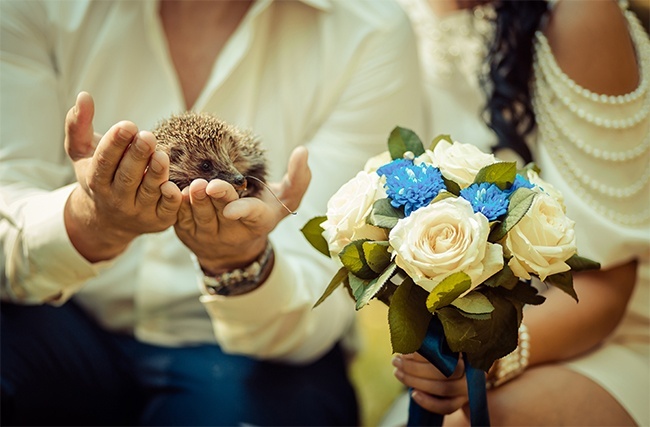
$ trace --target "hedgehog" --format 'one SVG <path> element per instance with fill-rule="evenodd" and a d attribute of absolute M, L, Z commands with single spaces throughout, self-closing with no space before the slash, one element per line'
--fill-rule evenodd
<path fill-rule="evenodd" d="M 257 196 L 265 185 L 267 174 L 267 161 L 259 139 L 249 131 L 244 131 L 228 123 L 209 113 L 189 111 L 178 115 L 173 115 L 161 121 L 152 132 L 158 141 L 158 148 L 169 156 L 170 162 L 169 180 L 175 183 L 181 190 L 189 185 L 194 179 L 202 178 L 209 182 L 213 179 L 220 179 L 232 184 L 240 197 Z"/>

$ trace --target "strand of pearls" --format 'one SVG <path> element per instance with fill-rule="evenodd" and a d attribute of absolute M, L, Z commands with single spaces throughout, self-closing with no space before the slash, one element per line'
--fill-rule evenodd
<path fill-rule="evenodd" d="M 630 26 L 633 39 L 638 47 L 637 54 L 640 64 L 640 71 L 641 81 L 637 89 L 628 94 L 616 96 L 599 95 L 581 87 L 562 72 L 555 60 L 547 40 L 541 31 L 536 32 L 536 40 L 539 47 L 538 52 L 537 64 L 541 67 L 550 84 L 550 88 L 554 91 L 556 97 L 573 113 L 579 117 L 596 126 L 606 128 L 623 129 L 635 126 L 642 122 L 650 112 L 650 98 L 646 97 L 643 103 L 643 107 L 633 116 L 625 119 L 617 120 L 596 116 L 587 112 L 573 102 L 569 96 L 560 92 L 559 88 L 568 88 L 585 100 L 608 105 L 619 105 L 628 104 L 637 100 L 646 93 L 648 84 L 647 72 L 650 71 L 648 47 L 640 43 L 642 29 L 636 20 L 632 20 Z"/>
<path fill-rule="evenodd" d="M 538 125 L 543 129 L 548 141 L 553 145 L 553 150 L 564 164 L 567 168 L 567 172 L 574 176 L 582 186 L 588 187 L 593 191 L 605 196 L 620 199 L 632 197 L 641 191 L 650 181 L 650 169 L 646 169 L 643 175 L 632 185 L 627 187 L 609 186 L 600 182 L 586 173 L 573 161 L 571 156 L 560 142 L 566 139 L 560 136 L 566 135 L 566 131 L 559 130 L 545 109 L 535 102 L 535 107 L 538 112 Z"/>
<path fill-rule="evenodd" d="M 568 111 L 587 125 L 602 129 L 601 133 L 609 133 L 632 128 L 641 124 L 650 128 L 648 117 L 650 113 L 650 97 L 648 80 L 650 75 L 650 42 L 637 18 L 632 12 L 624 11 L 630 28 L 640 66 L 641 82 L 633 92 L 618 96 L 600 95 L 581 87 L 560 69 L 553 55 L 547 40 L 541 32 L 536 33 L 536 48 L 533 85 L 534 94 L 533 101 L 540 139 L 545 142 L 551 156 L 558 164 L 558 169 L 578 195 L 599 213 L 615 222 L 627 225 L 636 226 L 647 223 L 650 219 L 650 205 L 638 212 L 631 214 L 607 206 L 598 199 L 604 197 L 623 200 L 632 198 L 648 187 L 650 180 L 650 168 L 645 168 L 642 174 L 630 186 L 605 185 L 581 169 L 564 144 L 568 142 L 582 152 L 595 159 L 616 164 L 632 161 L 648 154 L 650 150 L 650 131 L 645 133 L 641 142 L 635 147 L 621 151 L 610 151 L 591 146 L 576 134 L 563 120 L 560 113 L 553 110 L 556 101 L 565 106 Z M 597 116 L 587 112 L 571 98 L 572 93 L 574 98 L 577 96 L 581 103 L 593 103 L 603 109 L 633 108 L 632 103 L 641 101 L 641 105 L 632 117 L 616 120 Z M 616 137 L 603 136 L 615 141 Z"/>
<path fill-rule="evenodd" d="M 647 61 L 641 61 L 641 81 L 638 87 L 632 92 L 628 94 L 615 96 L 598 94 L 580 86 L 568 77 L 560 68 L 554 58 L 547 40 L 540 31 L 536 35 L 540 47 L 544 55 L 540 55 L 541 64 L 546 68 L 547 76 L 555 76 L 574 93 L 588 100 L 604 104 L 614 105 L 633 102 L 638 99 L 645 93 L 648 88 L 648 65 Z M 630 27 L 633 39 L 637 48 L 643 48 L 637 53 L 641 58 L 648 59 L 648 50 L 647 45 L 644 49 L 640 39 L 643 37 L 643 28 L 639 20 L 633 12 L 626 10 L 624 12 Z"/>
<path fill-rule="evenodd" d="M 568 131 L 568 127 L 560 117 L 556 117 L 554 120 L 557 124 L 558 128 L 565 129 L 562 133 L 566 136 L 566 140 L 570 142 L 581 151 L 590 156 L 598 159 L 615 162 L 624 162 L 636 159 L 645 153 L 650 149 L 650 133 L 647 134 L 639 145 L 633 148 L 623 151 L 611 151 L 595 148 L 588 144 L 582 139 L 578 137 L 572 132 Z M 549 88 L 555 86 L 552 82 L 541 84 L 538 80 L 535 84 L 536 92 L 541 102 L 548 105 L 555 99 L 558 99 L 556 87 L 554 91 Z M 536 75 L 541 75 L 548 76 L 536 61 L 534 69 Z M 650 97 L 648 97 L 648 101 L 646 105 L 650 105 Z M 571 112 L 575 113 L 575 109 L 570 109 Z M 614 129 L 620 129 L 620 127 L 614 127 Z M 583 119 L 584 116 L 577 115 Z M 628 128 L 633 126 L 625 126 Z M 605 126 L 609 129 L 612 128 Z"/>

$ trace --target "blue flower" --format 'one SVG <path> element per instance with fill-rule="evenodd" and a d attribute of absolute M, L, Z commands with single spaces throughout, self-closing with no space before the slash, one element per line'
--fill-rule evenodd
<path fill-rule="evenodd" d="M 522 188 L 528 188 L 530 189 L 534 187 L 534 184 L 533 184 L 521 175 L 517 174 L 514 182 L 509 189 L 505 190 L 508 196 L 512 195 L 517 189 Z"/>
<path fill-rule="evenodd" d="M 413 161 L 402 158 L 398 158 L 384 165 L 377 169 L 376 173 L 380 176 L 385 176 L 383 175 L 389 176 L 393 175 L 394 171 L 403 167 L 407 167 L 408 166 L 413 165 Z"/>
<path fill-rule="evenodd" d="M 439 169 L 430 165 L 423 163 L 415 166 L 411 160 L 398 159 L 384 166 L 377 171 L 380 175 L 385 173 L 386 179 L 385 188 L 388 196 L 391 200 L 391 205 L 397 208 L 404 207 L 404 211 L 406 216 L 421 207 L 428 205 L 437 195 L 439 191 L 446 188 Z"/>
<path fill-rule="evenodd" d="M 480 213 L 487 217 L 489 221 L 493 221 L 502 215 L 506 213 L 509 203 L 509 193 L 500 189 L 497 185 L 490 183 L 482 183 L 478 184 L 474 183 L 460 192 L 461 197 L 470 202 L 475 213 Z"/>

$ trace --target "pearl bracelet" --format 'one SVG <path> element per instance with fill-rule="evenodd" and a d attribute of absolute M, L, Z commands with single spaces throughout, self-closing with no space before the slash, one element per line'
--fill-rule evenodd
<path fill-rule="evenodd" d="M 495 362 L 488 372 L 486 380 L 487 389 L 498 387 L 522 374 L 528 365 L 530 350 L 530 336 L 528 332 L 528 328 L 522 323 L 518 330 L 518 346 L 514 351 Z"/>

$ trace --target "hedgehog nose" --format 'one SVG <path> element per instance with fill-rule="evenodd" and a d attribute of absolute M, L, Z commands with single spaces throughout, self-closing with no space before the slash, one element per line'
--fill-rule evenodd
<path fill-rule="evenodd" d="M 236 176 L 235 176 L 233 180 L 233 185 L 237 187 L 240 186 L 244 185 L 246 181 L 246 179 L 244 176 L 240 175 Z"/>

